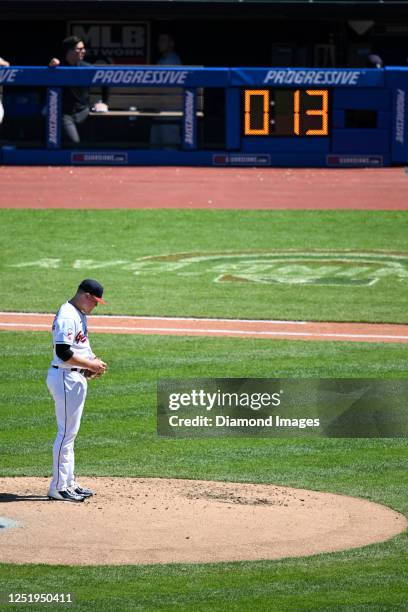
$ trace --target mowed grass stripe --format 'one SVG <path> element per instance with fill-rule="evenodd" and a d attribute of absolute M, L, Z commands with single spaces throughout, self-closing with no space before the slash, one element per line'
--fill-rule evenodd
<path fill-rule="evenodd" d="M 299 252 L 320 250 L 338 252 L 377 252 L 402 255 L 407 251 L 408 217 L 407 212 L 363 211 L 245 211 L 121 210 L 97 211 L 9 210 L 0 210 L 0 271 L 1 277 L 0 310 L 54 312 L 64 298 L 70 296 L 82 278 L 95 276 L 105 285 L 108 305 L 99 311 L 110 314 L 297 320 L 389 322 L 406 323 L 407 282 L 400 276 L 405 274 L 405 262 L 396 274 L 383 271 L 373 284 L 356 284 L 334 285 L 272 283 L 262 276 L 262 264 L 256 263 L 258 272 L 252 280 L 242 278 L 242 266 L 234 269 L 234 260 L 225 259 L 220 269 L 212 260 L 183 268 L 175 255 L 180 253 L 201 254 L 204 258 L 216 253 L 234 254 L 269 253 L 275 251 Z M 156 257 L 155 262 L 140 259 Z M 140 270 L 141 260 L 147 266 Z"/>
<path fill-rule="evenodd" d="M 173 440 L 158 438 L 156 434 L 156 381 L 163 378 L 248 377 L 402 377 L 407 376 L 406 348 L 397 344 L 321 343 L 279 341 L 271 342 L 253 339 L 192 338 L 161 336 L 122 336 L 95 334 L 92 339 L 94 351 L 109 363 L 109 372 L 102 380 L 91 383 L 82 425 L 76 445 L 79 471 L 83 474 L 130 476 L 162 476 L 255 482 L 270 482 L 361 495 L 405 511 L 407 502 L 400 488 L 407 480 L 407 447 L 404 439 L 291 439 L 283 440 L 247 438 Z M 0 366 L 2 395 L 1 411 L 2 425 L 1 439 L 3 475 L 48 475 L 50 470 L 51 447 L 55 432 L 54 408 L 44 381 L 51 357 L 50 334 L 41 333 L 0 332 L 3 358 Z"/>
<path fill-rule="evenodd" d="M 240 376 L 245 372 L 247 376 L 407 376 L 406 352 L 401 345 L 269 342 L 254 340 L 164 337 L 134 337 L 94 334 L 94 349 L 109 361 L 109 374 L 91 387 L 77 446 L 76 456 L 80 475 L 168 476 L 282 484 L 351 494 L 383 503 L 407 514 L 407 444 L 401 439 L 354 439 L 288 440 L 258 439 L 174 440 L 158 439 L 155 432 L 155 400 L 156 382 L 159 377 Z M 407 547 L 408 539 L 407 532 L 385 543 L 336 554 L 270 562 L 126 567 L 64 567 L 0 565 L 0 592 L 73 592 L 75 597 L 74 610 L 238 610 L 334 610 L 404 610 L 406 601 Z M 51 447 L 55 432 L 53 406 L 45 386 L 45 377 L 51 351 L 49 334 L 1 332 L 2 357 L 0 368 L 2 430 L 0 436 L 2 475 L 50 475 Z"/>

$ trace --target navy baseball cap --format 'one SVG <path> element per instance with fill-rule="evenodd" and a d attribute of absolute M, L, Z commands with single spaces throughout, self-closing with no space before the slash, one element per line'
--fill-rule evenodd
<path fill-rule="evenodd" d="M 77 290 L 91 294 L 98 302 L 102 304 L 106 304 L 105 300 L 102 298 L 103 292 L 103 286 L 94 279 L 86 279 L 81 282 Z"/>

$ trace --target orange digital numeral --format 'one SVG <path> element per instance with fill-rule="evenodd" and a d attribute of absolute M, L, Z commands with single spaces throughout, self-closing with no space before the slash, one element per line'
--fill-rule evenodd
<path fill-rule="evenodd" d="M 306 90 L 307 95 L 312 96 L 321 96 L 321 106 L 319 109 L 309 110 L 306 111 L 306 114 L 310 116 L 321 116 L 322 120 L 322 125 L 321 129 L 316 130 L 310 129 L 306 131 L 306 135 L 321 136 L 328 136 L 328 90 Z"/>
<path fill-rule="evenodd" d="M 306 94 L 310 96 L 321 96 L 321 108 L 306 110 L 306 115 L 311 116 L 321 116 L 322 120 L 322 125 L 321 129 L 309 129 L 305 132 L 307 136 L 328 136 L 328 90 L 306 90 Z M 300 135 L 300 90 L 294 90 L 294 135 Z"/>
<path fill-rule="evenodd" d="M 269 90 L 245 90 L 245 99 L 244 103 L 245 111 L 245 128 L 244 132 L 246 136 L 257 135 L 269 135 Z M 258 129 L 251 128 L 251 98 L 255 96 L 259 96 L 263 98 L 263 123 L 262 128 Z"/>
<path fill-rule="evenodd" d="M 300 135 L 300 90 L 295 90 L 294 95 L 294 132 L 296 135 Z"/>

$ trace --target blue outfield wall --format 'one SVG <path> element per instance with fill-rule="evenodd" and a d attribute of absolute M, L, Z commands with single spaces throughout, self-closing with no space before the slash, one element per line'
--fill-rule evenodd
<path fill-rule="evenodd" d="M 0 69 L 0 85 L 23 87 L 43 87 L 47 89 L 46 120 L 47 127 L 44 148 L 35 150 L 9 144 L 2 146 L 0 154 L 2 164 L 143 165 L 257 166 L 339 167 L 400 165 L 408 163 L 408 111 L 407 106 L 408 68 L 390 67 L 383 69 L 255 68 L 140 67 L 103 66 L 76 68 L 60 67 L 56 68 L 15 66 Z M 181 145 L 179 150 L 122 149 L 62 148 L 61 117 L 63 88 L 71 86 L 93 87 L 98 86 L 138 88 L 180 88 L 184 93 Z M 220 151 L 200 150 L 197 135 L 197 88 L 225 88 L 225 108 L 219 110 L 222 115 L 224 149 Z"/>

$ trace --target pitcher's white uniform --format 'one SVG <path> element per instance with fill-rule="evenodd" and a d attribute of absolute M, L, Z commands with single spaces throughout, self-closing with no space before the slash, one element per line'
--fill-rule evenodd
<path fill-rule="evenodd" d="M 51 365 L 48 371 L 47 384 L 49 390 L 54 399 L 58 430 L 53 449 L 53 477 L 50 488 L 59 491 L 64 491 L 75 483 L 74 470 L 74 442 L 79 429 L 87 391 L 87 381 L 79 367 L 73 368 L 57 356 L 55 349 L 56 344 L 64 344 L 69 345 L 74 354 L 90 359 L 95 357 L 91 349 L 87 334 L 87 322 L 86 315 L 69 302 L 65 302 L 60 308 L 54 319 L 52 329 L 54 353 Z"/>

